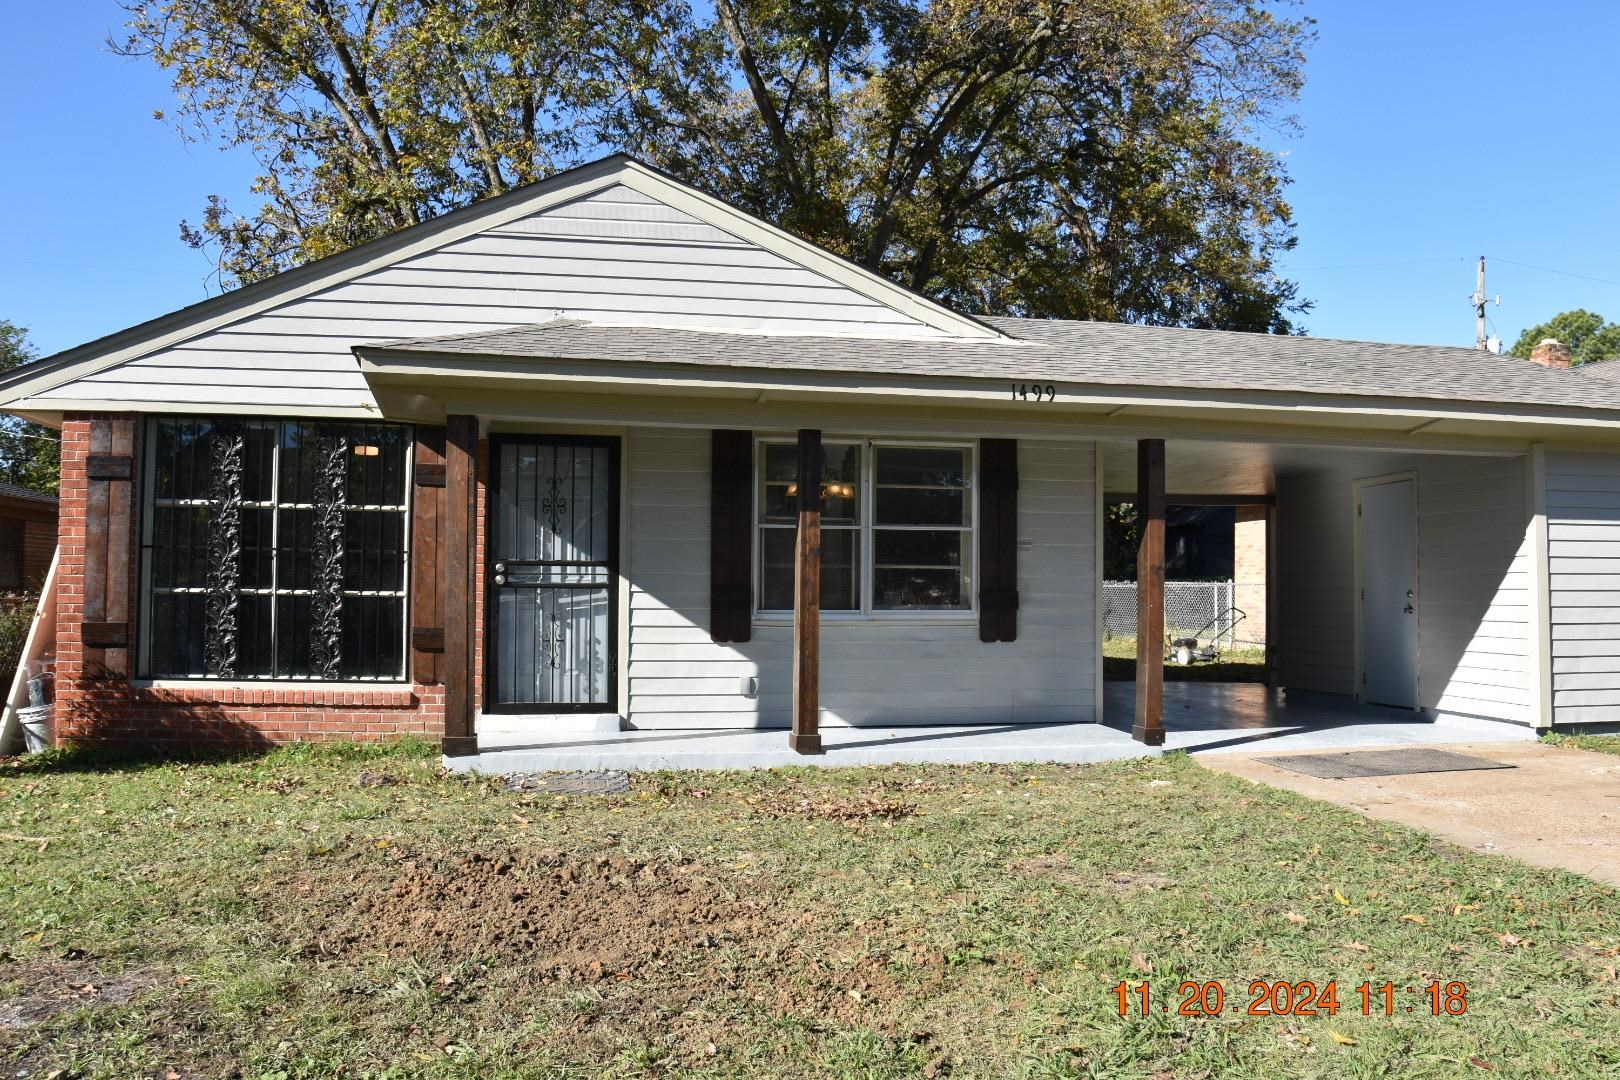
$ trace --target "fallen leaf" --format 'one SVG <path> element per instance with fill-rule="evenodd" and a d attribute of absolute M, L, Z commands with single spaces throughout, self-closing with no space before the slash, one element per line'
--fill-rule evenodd
<path fill-rule="evenodd" d="M 1370 951 L 1368 946 L 1358 942 L 1352 941 L 1344 943 L 1344 948 L 1359 952 L 1366 952 Z"/>
<path fill-rule="evenodd" d="M 1298 925 L 1306 925 L 1308 921 L 1306 917 L 1298 913 L 1290 911 L 1285 914 L 1285 918 L 1291 923 Z"/>
<path fill-rule="evenodd" d="M 1478 1056 L 1471 1056 L 1469 1060 L 1471 1064 L 1478 1068 L 1488 1071 L 1494 1071 L 1493 1066 L 1487 1061 Z"/>
<path fill-rule="evenodd" d="M 1404 914 L 1399 918 L 1403 921 L 1407 921 L 1420 925 L 1426 925 L 1427 920 L 1422 914 Z"/>
<path fill-rule="evenodd" d="M 1335 889 L 1333 894 L 1338 903 L 1345 906 L 1349 906 L 1350 902 L 1348 898 L 1339 890 Z"/>
<path fill-rule="evenodd" d="M 1137 952 L 1132 954 L 1130 961 L 1130 970 L 1145 973 L 1150 973 L 1154 971 L 1154 966 L 1145 953 Z"/>
<path fill-rule="evenodd" d="M 1527 941 L 1509 932 L 1504 932 L 1496 935 L 1496 938 L 1502 946 L 1511 948 L 1525 945 Z"/>
<path fill-rule="evenodd" d="M 1332 1029 L 1329 1029 L 1328 1033 L 1333 1042 L 1340 1045 L 1351 1046 L 1357 1045 L 1357 1040 Z"/>

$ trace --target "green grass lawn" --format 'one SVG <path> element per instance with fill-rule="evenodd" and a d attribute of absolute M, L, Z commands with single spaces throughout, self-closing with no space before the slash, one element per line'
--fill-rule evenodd
<path fill-rule="evenodd" d="M 1547 744 L 1614 754 L 1620 754 L 1620 735 L 1601 735 L 1557 732 L 1550 732 L 1541 738 Z"/>
<path fill-rule="evenodd" d="M 1165 680 L 1172 681 L 1263 682 L 1265 678 L 1265 650 L 1259 646 L 1225 650 L 1219 660 L 1198 662 L 1184 666 L 1169 661 L 1164 665 Z M 1132 680 L 1135 676 L 1136 638 L 1116 637 L 1106 639 L 1104 645 L 1104 679 L 1109 680 Z"/>
<path fill-rule="evenodd" d="M 491 782 L 445 775 L 426 746 L 377 750 L 296 748 L 233 762 L 122 765 L 76 755 L 0 765 L 0 1063 L 5 1075 L 190 1078 L 627 1076 L 898 1077 L 1585 1077 L 1620 1074 L 1620 908 L 1615 891 L 1578 877 L 1466 852 L 1420 833 L 1207 771 L 1184 757 L 1087 767 L 928 767 L 638 776 L 627 795 L 565 797 L 504 792 Z M 1182 981 L 1225 980 L 1227 1005 L 1246 1006 L 1251 980 L 1338 982 L 1338 1016 L 1175 1016 Z M 1396 990 L 1396 1015 L 1362 1016 L 1357 984 L 1466 983 L 1466 1015 L 1429 1016 L 1427 999 Z M 1153 1013 L 1121 1018 L 1114 987 L 1150 982 Z"/>

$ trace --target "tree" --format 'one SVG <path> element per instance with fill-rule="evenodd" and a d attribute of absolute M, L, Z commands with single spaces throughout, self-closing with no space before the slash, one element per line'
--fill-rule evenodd
<path fill-rule="evenodd" d="M 38 424 L 9 415 L 0 415 L 0 480 L 50 494 L 57 493 L 59 481 L 60 443 L 56 433 Z M 37 354 L 28 341 L 26 329 L 0 319 L 0 372 L 10 371 L 36 358 Z"/>
<path fill-rule="evenodd" d="M 1528 359 L 1535 346 L 1548 337 L 1556 339 L 1570 348 L 1574 365 L 1620 358 L 1620 323 L 1605 322 L 1602 316 L 1583 309 L 1577 309 L 1561 313 L 1544 323 L 1524 331 L 1510 351 L 1511 355 Z"/>
<path fill-rule="evenodd" d="M 226 281 L 246 281 L 440 213 L 615 146 L 635 152 L 680 177 L 926 294 L 979 311 L 1287 332 L 1306 305 L 1272 265 L 1295 242 L 1280 158 L 1255 144 L 1258 127 L 1289 128 L 1311 26 L 1245 0 L 723 0 L 701 15 L 680 0 L 608 0 L 591 6 L 531 0 L 132 0 L 126 53 L 149 55 L 173 72 L 186 133 L 252 149 L 261 165 L 259 211 L 240 216 L 216 198 L 186 239 L 217 247 Z"/>

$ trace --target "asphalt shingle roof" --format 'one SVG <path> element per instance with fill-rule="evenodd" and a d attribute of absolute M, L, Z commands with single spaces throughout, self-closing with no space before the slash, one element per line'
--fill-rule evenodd
<path fill-rule="evenodd" d="M 1092 322 L 1004 318 L 983 319 L 1011 339 L 900 339 L 761 335 L 636 326 L 606 325 L 567 319 L 470 334 L 380 342 L 356 350 L 562 360 L 614 360 L 756 369 L 1051 381 L 1093 385 L 1233 391 L 1279 391 L 1376 398 L 1430 399 L 1438 402 L 1566 407 L 1620 410 L 1620 381 L 1594 377 L 1577 369 L 1548 369 L 1524 360 L 1456 347 L 1420 346 Z"/>
<path fill-rule="evenodd" d="M 58 503 L 57 497 L 18 485 L 6 482 L 0 482 L 0 496 L 39 502 L 54 505 Z"/>

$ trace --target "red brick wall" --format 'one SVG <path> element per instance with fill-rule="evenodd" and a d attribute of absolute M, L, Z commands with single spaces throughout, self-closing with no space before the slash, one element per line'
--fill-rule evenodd
<path fill-rule="evenodd" d="M 315 689 L 293 683 L 221 686 L 200 682 L 175 689 L 144 687 L 131 680 L 126 664 L 113 665 L 119 650 L 85 650 L 79 642 L 86 587 L 86 547 L 90 486 L 84 470 L 91 443 L 92 415 L 69 414 L 62 429 L 62 463 L 58 535 L 61 549 L 57 601 L 56 734 L 59 742 L 104 742 L 135 745 L 200 743 L 250 745 L 306 740 L 345 739 L 372 740 L 408 733 L 439 737 L 443 730 L 443 687 L 417 684 L 382 687 L 360 684 L 340 689 Z M 135 590 L 139 513 L 109 535 L 109 551 L 121 552 L 129 570 L 126 579 Z M 110 657 L 104 668 L 93 661 L 102 652 Z M 138 598 L 131 596 L 129 611 L 139 613 Z M 139 626 L 132 623 L 132 644 L 139 641 Z"/>
<path fill-rule="evenodd" d="M 1267 521 L 1269 508 L 1263 505 L 1237 506 L 1234 533 L 1234 561 L 1235 605 L 1246 613 L 1246 619 L 1236 627 L 1236 637 L 1241 642 L 1264 645 L 1267 640 Z"/>

